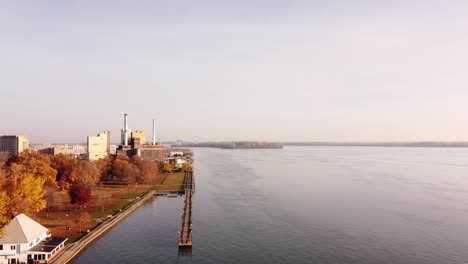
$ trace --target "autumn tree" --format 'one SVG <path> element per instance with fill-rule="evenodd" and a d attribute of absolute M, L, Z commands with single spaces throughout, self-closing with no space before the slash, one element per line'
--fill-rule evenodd
<path fill-rule="evenodd" d="M 51 167 L 51 161 L 49 155 L 42 154 L 38 152 L 29 150 L 27 149 L 21 153 L 11 161 L 10 169 L 12 172 L 12 174 L 25 174 L 29 173 L 35 176 L 35 177 L 44 179 L 44 186 L 57 187 L 56 182 L 57 170 Z"/>
<path fill-rule="evenodd" d="M 77 178 L 76 182 L 80 185 L 82 185 L 87 186 L 91 188 L 95 186 L 99 181 L 99 172 L 94 163 L 86 160 L 83 160 L 79 161 L 77 173 Z"/>
<path fill-rule="evenodd" d="M 131 163 L 139 167 L 143 164 L 143 158 L 142 160 L 141 156 L 137 155 L 133 155 L 130 159 L 130 163 Z"/>
<path fill-rule="evenodd" d="M 57 170 L 56 181 L 58 182 L 62 181 L 66 182 L 71 183 L 75 182 L 77 178 L 78 163 L 77 159 L 69 156 L 62 153 L 57 154 L 59 155 L 52 156 L 51 161 L 51 167 Z"/>
<path fill-rule="evenodd" d="M 3 236 L 4 232 L 4 228 L 10 221 L 10 214 L 7 213 L 10 211 L 10 198 L 9 198 L 7 193 L 3 191 L 1 191 L 0 194 L 0 238 Z"/>
<path fill-rule="evenodd" d="M 6 172 L 2 166 L 1 164 L 0 167 L 0 239 L 3 235 L 3 231 L 4 227 L 8 224 L 10 220 L 10 216 L 8 213 L 10 210 L 10 199 L 6 191 L 6 182 L 7 184 Z"/>
<path fill-rule="evenodd" d="M 119 157 L 115 159 L 112 164 L 112 168 L 111 172 L 113 176 L 114 177 L 118 180 L 123 180 L 125 176 L 124 173 L 125 169 L 128 165 L 129 164 L 128 159 L 119 158 Z"/>
<path fill-rule="evenodd" d="M 124 169 L 124 173 L 123 178 L 128 184 L 135 183 L 136 183 L 140 175 L 140 170 L 136 165 L 129 163 L 131 164 L 127 164 L 127 165 Z"/>
<path fill-rule="evenodd" d="M 3 188 L 7 182 L 7 177 L 5 168 L 4 168 L 0 166 L 0 190 L 3 190 Z"/>
<path fill-rule="evenodd" d="M 82 185 L 78 184 L 73 184 L 70 189 L 69 193 L 71 204 L 76 204 L 81 206 L 87 204 L 91 199 L 92 198 L 91 193 L 91 189 L 87 186 Z"/>
<path fill-rule="evenodd" d="M 57 192 L 55 188 L 51 187 L 46 187 L 45 189 L 46 193 L 45 193 L 44 197 L 46 201 L 46 207 L 47 211 L 51 210 L 56 204 L 57 198 Z"/>
<path fill-rule="evenodd" d="M 152 183 L 154 178 L 158 174 L 159 170 L 158 166 L 156 162 L 146 160 L 142 162 L 140 171 L 140 175 L 138 179 L 137 180 L 138 183 L 147 184 Z"/>
<path fill-rule="evenodd" d="M 46 201 L 44 198 L 45 191 L 44 191 L 43 187 L 45 179 L 41 177 L 36 177 L 33 173 L 22 170 L 16 170 L 12 171 L 7 181 L 6 188 L 8 195 L 10 198 L 10 211 L 19 214 L 19 213 L 32 214 L 38 212 L 46 207 Z"/>
<path fill-rule="evenodd" d="M 112 159 L 108 156 L 104 158 L 96 161 L 95 160 L 95 165 L 99 173 L 101 181 L 108 180 L 111 175 L 112 165 Z"/>
<path fill-rule="evenodd" d="M 163 169 L 164 172 L 170 173 L 174 170 L 175 166 L 175 164 L 170 162 L 164 162 Z"/>
<path fill-rule="evenodd" d="M 192 171 L 192 165 L 188 162 L 186 162 L 182 164 L 182 171 L 184 172 L 188 172 Z"/>

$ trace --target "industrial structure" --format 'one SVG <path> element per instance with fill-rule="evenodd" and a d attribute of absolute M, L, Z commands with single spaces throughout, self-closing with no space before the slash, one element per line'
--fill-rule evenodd
<path fill-rule="evenodd" d="M 106 132 L 100 133 L 96 136 L 88 136 L 87 139 L 87 147 L 88 159 L 91 160 L 98 160 L 107 157 L 110 153 L 110 132 L 108 131 L 104 131 Z"/>
<path fill-rule="evenodd" d="M 21 136 L 13 135 L 8 136 L 4 135 L 6 136 L 0 136 L 0 152 L 7 152 L 9 155 L 16 156 L 20 153 L 29 148 L 28 139 L 29 138 L 25 136 Z"/>
<path fill-rule="evenodd" d="M 152 144 L 146 144 L 146 133 L 142 130 L 135 130 L 133 133 L 128 127 L 128 115 L 124 113 L 124 127 L 121 131 L 121 144 L 117 150 L 117 154 L 124 154 L 130 157 L 137 155 L 141 156 L 143 160 L 157 160 L 161 161 L 164 160 L 164 154 L 165 148 L 160 143 L 156 143 L 155 120 L 153 118 L 153 135 Z"/>
<path fill-rule="evenodd" d="M 68 146 L 67 144 L 63 145 L 59 144 L 60 145 L 46 146 L 37 146 L 33 147 L 35 150 L 42 154 L 53 155 L 63 154 L 77 158 L 87 158 L 88 156 L 87 150 L 86 150 L 85 146 L 76 144 L 77 145 Z M 112 150 L 111 153 L 112 155 Z"/>

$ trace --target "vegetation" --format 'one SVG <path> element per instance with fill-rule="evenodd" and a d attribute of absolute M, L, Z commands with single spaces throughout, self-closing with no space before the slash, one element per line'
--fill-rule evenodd
<path fill-rule="evenodd" d="M 70 200 L 71 204 L 77 204 L 81 206 L 86 205 L 91 199 L 91 189 L 87 186 L 80 184 L 75 184 L 70 188 L 69 192 Z"/>
<path fill-rule="evenodd" d="M 0 236 L 4 226 L 8 224 L 12 217 L 21 213 L 27 214 L 60 234 L 64 230 L 68 232 L 63 236 L 73 236 L 68 226 L 74 223 L 80 226 L 78 234 L 82 227 L 88 229 L 93 227 L 96 223 L 94 219 L 115 213 L 132 201 L 128 198 L 140 196 L 151 189 L 169 188 L 178 189 L 183 183 L 183 175 L 162 174 L 164 164 L 153 161 L 144 161 L 138 156 L 128 157 L 124 155 L 110 157 L 96 161 L 81 160 L 62 154 L 52 156 L 28 150 L 10 159 L 4 153 L 0 153 Z M 172 185 L 167 187 L 165 181 Z"/>

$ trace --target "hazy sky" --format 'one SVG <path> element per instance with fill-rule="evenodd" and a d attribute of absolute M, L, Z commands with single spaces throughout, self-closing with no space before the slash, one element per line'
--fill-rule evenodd
<path fill-rule="evenodd" d="M 129 113 L 129 128 L 151 131 L 153 117 L 157 118 L 157 135 L 163 140 L 181 139 L 192 140 L 354 141 L 468 140 L 468 1 L 422 1 L 276 0 L 96 1 L 0 1 L 0 134 L 23 134 L 29 136 L 31 142 L 86 142 L 86 137 L 107 129 L 111 131 L 112 141 L 118 141 L 124 113 Z"/>

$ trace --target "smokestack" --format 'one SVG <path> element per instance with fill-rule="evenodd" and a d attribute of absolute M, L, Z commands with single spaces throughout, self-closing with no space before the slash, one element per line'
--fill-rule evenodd
<path fill-rule="evenodd" d="M 126 114 L 124 114 L 124 145 L 127 146 L 128 144 L 128 115 Z"/>
<path fill-rule="evenodd" d="M 153 145 L 156 145 L 156 140 L 155 125 L 155 120 L 153 117 Z"/>

